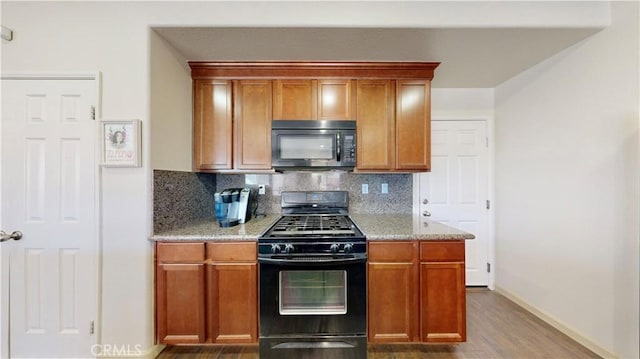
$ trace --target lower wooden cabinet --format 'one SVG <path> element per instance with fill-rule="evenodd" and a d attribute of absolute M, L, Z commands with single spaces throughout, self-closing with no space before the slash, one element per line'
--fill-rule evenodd
<path fill-rule="evenodd" d="M 433 342 L 441 343 L 466 341 L 466 308 L 464 246 L 464 241 L 371 241 L 369 245 L 368 284 L 368 334 L 370 343 L 410 342 Z"/>
<path fill-rule="evenodd" d="M 195 243 L 156 243 L 156 316 L 157 342 L 165 344 L 226 343 L 257 343 L 257 335 L 257 263 L 255 242 Z"/>
<path fill-rule="evenodd" d="M 258 307 L 257 290 L 257 276 L 256 243 L 209 243 L 207 247 L 207 258 L 211 261 L 207 265 L 207 306 L 208 310 L 207 321 L 208 335 L 212 343 L 254 343 L 258 341 L 257 332 L 258 321 L 257 312 Z"/>
<path fill-rule="evenodd" d="M 156 244 L 156 325 L 158 342 L 166 344 L 227 343 L 258 343 L 258 274 L 255 242 L 209 242 L 173 243 L 161 242 Z M 466 310 L 464 241 L 446 241 L 387 240 L 368 242 L 368 335 L 370 343 L 424 342 L 441 343 L 466 341 Z"/>
<path fill-rule="evenodd" d="M 368 249 L 368 333 L 369 341 L 373 343 L 404 342 L 412 342 L 418 340 L 418 290 L 416 286 L 418 277 L 417 268 L 417 242 L 392 242 L 370 242 Z"/>
<path fill-rule="evenodd" d="M 447 242 L 421 242 L 420 249 L 420 281 L 421 315 L 421 336 L 423 342 L 461 342 L 466 341 L 466 297 L 465 274 L 465 246 L 463 241 Z"/>
<path fill-rule="evenodd" d="M 205 280 L 204 243 L 175 244 L 171 243 L 158 243 L 156 250 L 156 322 L 158 341 L 167 344 L 190 343 L 201 343 L 206 340 L 205 323 Z"/>

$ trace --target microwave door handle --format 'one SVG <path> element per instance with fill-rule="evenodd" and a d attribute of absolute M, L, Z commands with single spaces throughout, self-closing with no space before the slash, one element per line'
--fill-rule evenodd
<path fill-rule="evenodd" d="M 341 134 L 342 133 L 338 132 L 336 134 L 336 158 L 337 162 L 340 162 L 341 160 Z"/>

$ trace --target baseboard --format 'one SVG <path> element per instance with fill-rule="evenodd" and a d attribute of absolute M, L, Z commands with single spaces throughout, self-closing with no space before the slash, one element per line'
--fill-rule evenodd
<path fill-rule="evenodd" d="M 160 353 L 166 346 L 167 345 L 161 344 L 156 344 L 158 345 L 154 345 L 148 352 L 149 355 L 145 356 L 145 358 L 153 359 L 157 357 Z"/>
<path fill-rule="evenodd" d="M 617 356 L 597 344 L 592 340 L 588 338 L 571 328 L 562 321 L 557 319 L 551 315 L 536 307 L 531 305 L 522 298 L 507 290 L 495 284 L 495 291 L 500 294 L 509 299 L 537 317 L 553 327 L 603 358 L 617 358 Z"/>

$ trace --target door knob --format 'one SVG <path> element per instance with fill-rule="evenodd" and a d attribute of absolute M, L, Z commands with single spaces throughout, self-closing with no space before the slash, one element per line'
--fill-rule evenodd
<path fill-rule="evenodd" d="M 15 231 L 10 234 L 6 234 L 5 232 L 0 230 L 0 242 L 2 242 L 7 241 L 12 239 L 15 240 L 20 240 L 22 237 L 23 236 L 22 232 L 19 231 Z"/>
<path fill-rule="evenodd" d="M 430 215 L 432 214 L 428 211 L 426 209 L 423 213 L 423 216 L 428 217 L 432 216 Z"/>

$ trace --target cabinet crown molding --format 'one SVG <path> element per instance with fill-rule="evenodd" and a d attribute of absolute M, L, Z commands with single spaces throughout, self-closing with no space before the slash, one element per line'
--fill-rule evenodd
<path fill-rule="evenodd" d="M 217 62 L 210 62 L 192 61 L 188 63 L 191 69 L 191 75 L 193 79 L 208 79 L 212 78 L 223 79 L 263 78 L 274 79 L 301 78 L 311 78 L 315 79 L 326 78 L 355 78 L 362 79 L 366 78 L 387 79 L 424 79 L 429 80 L 433 79 L 434 71 L 440 63 L 436 62 L 237 62 L 233 61 Z"/>

